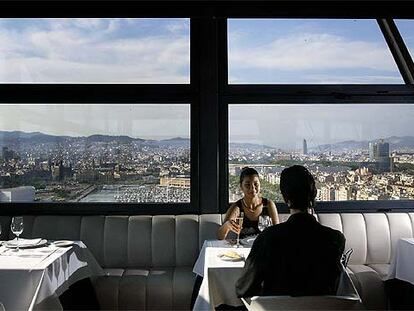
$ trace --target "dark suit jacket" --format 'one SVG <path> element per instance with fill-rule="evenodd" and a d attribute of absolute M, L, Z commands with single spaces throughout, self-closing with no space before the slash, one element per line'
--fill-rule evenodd
<path fill-rule="evenodd" d="M 293 296 L 312 295 L 328 295 L 335 294 L 341 269 L 340 261 L 345 245 L 345 238 L 341 232 L 322 225 L 312 215 L 305 213 L 298 213 L 290 216 L 286 222 L 268 228 L 259 235 L 254 242 L 250 253 L 248 257 L 241 277 L 236 284 L 236 292 L 239 297 L 249 297 L 257 295 L 289 295 Z"/>

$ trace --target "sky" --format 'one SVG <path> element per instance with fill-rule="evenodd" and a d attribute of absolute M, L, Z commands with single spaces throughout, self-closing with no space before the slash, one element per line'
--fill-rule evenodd
<path fill-rule="evenodd" d="M 25 104 L 16 104 L 10 105 L 0 104 L 0 130 L 7 131 L 19 130 L 26 132 L 40 132 L 53 135 L 86 136 L 95 134 L 114 135 L 125 135 L 136 138 L 153 139 L 166 139 L 175 137 L 190 138 L 190 104 L 141 104 L 137 105 L 129 104 Z"/>
<path fill-rule="evenodd" d="M 229 82 L 243 84 L 263 83 L 346 84 L 386 84 L 403 83 L 397 67 L 375 20 L 294 19 L 271 19 L 251 20 L 231 19 L 228 24 L 229 34 L 228 38 L 229 46 Z"/>
<path fill-rule="evenodd" d="M 190 62 L 189 19 L 124 19 L 0 19 L 0 83 L 189 83 Z M 375 20 L 287 20 L 283 19 L 245 20 L 230 19 L 228 23 L 229 69 L 229 83 L 313 83 L 317 84 L 348 83 L 375 83 L 403 84 L 402 79 L 380 32 Z M 230 109 L 230 141 L 258 142 L 290 149 L 300 144 L 308 136 L 308 145 L 347 140 L 362 140 L 394 135 L 413 135 L 413 106 L 384 105 L 322 106 L 240 106 L 232 105 Z M 94 134 L 125 135 L 136 137 L 159 139 L 190 136 L 190 105 L 27 105 L 1 105 L 0 107 L 0 130 L 40 131 L 48 134 L 82 136 Z M 410 50 L 414 50 L 413 21 L 396 21 Z"/>
<path fill-rule="evenodd" d="M 95 83 L 189 83 L 189 19 L 75 19 L 0 19 L 0 82 L 12 82 Z"/>
<path fill-rule="evenodd" d="M 283 104 L 274 105 L 264 104 L 248 105 L 244 104 L 240 105 L 232 104 L 229 108 L 229 134 L 231 142 L 247 142 L 268 145 L 272 147 L 287 149 L 301 149 L 303 140 L 306 139 L 309 147 L 350 140 L 360 141 L 371 140 L 393 136 L 414 136 L 414 104 L 360 104 L 344 105 L 339 104 L 301 105 Z"/>

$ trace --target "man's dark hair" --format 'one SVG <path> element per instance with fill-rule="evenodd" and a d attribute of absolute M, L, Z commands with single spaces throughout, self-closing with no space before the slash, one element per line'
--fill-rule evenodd
<path fill-rule="evenodd" d="M 254 168 L 248 167 L 243 167 L 240 174 L 240 181 L 239 179 L 240 185 L 241 185 L 245 177 L 255 175 L 259 176 L 259 174 Z"/>
<path fill-rule="evenodd" d="M 314 179 L 312 175 L 305 167 L 298 165 L 294 165 L 283 170 L 281 174 L 280 183 L 280 189 L 283 196 L 286 201 L 290 201 L 290 207 L 304 211 L 310 208 L 314 207 L 316 194 L 317 192 Z"/>

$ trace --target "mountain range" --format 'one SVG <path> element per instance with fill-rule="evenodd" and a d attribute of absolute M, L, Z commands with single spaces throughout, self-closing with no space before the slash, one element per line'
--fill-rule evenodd
<path fill-rule="evenodd" d="M 190 139 L 178 137 L 162 140 L 148 140 L 140 138 L 134 138 L 124 135 L 120 136 L 102 135 L 98 134 L 87 136 L 80 136 L 76 137 L 68 136 L 62 136 L 45 134 L 40 132 L 7 131 L 0 131 L 0 146 L 16 145 L 23 144 L 61 143 L 79 141 L 79 142 L 84 141 L 87 143 L 107 143 L 115 141 L 121 144 L 127 144 L 132 143 L 153 146 L 190 146 Z"/>
<path fill-rule="evenodd" d="M 107 143 L 115 141 L 121 144 L 126 144 L 133 143 L 151 146 L 178 147 L 185 147 L 190 146 L 190 139 L 179 137 L 161 140 L 156 140 L 137 138 L 133 138 L 129 136 L 122 135 L 118 136 L 104 135 L 98 134 L 87 136 L 77 136 L 79 137 L 67 136 L 51 135 L 38 132 L 8 131 L 0 131 L 0 147 L 10 145 L 29 144 L 56 143 L 73 142 L 77 140 L 81 143 L 84 139 L 86 143 Z M 363 149 L 367 150 L 370 142 L 376 142 L 380 139 L 368 140 L 359 141 L 351 140 L 339 142 L 331 144 L 322 144 L 315 147 L 309 147 L 310 151 L 322 152 L 327 151 L 332 151 L 336 152 Z M 401 149 L 414 149 L 414 136 L 390 136 L 382 140 L 390 144 L 390 150 Z M 273 149 L 277 148 L 266 145 L 251 143 L 230 143 L 230 149 L 249 149 L 254 150 Z"/>
<path fill-rule="evenodd" d="M 340 142 L 332 144 L 325 144 L 319 145 L 315 147 L 309 148 L 309 150 L 320 152 L 327 151 L 342 151 L 363 149 L 367 150 L 370 142 L 379 142 L 379 138 L 374 140 L 370 140 L 358 141 L 352 140 Z M 381 140 L 390 144 L 390 150 L 403 149 L 414 149 L 414 136 L 404 136 L 400 137 L 396 136 L 390 136 Z"/>

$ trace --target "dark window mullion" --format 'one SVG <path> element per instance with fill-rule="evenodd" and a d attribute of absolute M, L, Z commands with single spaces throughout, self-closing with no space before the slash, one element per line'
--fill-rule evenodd
<path fill-rule="evenodd" d="M 192 97 L 191 85 L 141 85 L 119 84 L 0 84 L 0 102 L 5 103 L 175 103 L 186 103 L 191 101 Z"/>
<path fill-rule="evenodd" d="M 414 64 L 410 54 L 393 20 L 391 19 L 377 19 L 377 21 L 386 41 L 401 74 L 406 84 L 414 84 Z"/>
<path fill-rule="evenodd" d="M 410 103 L 414 102 L 414 86 L 410 85 L 231 85 L 226 88 L 226 92 L 223 96 L 227 102 L 238 103 L 336 103 L 334 102 L 347 103 Z"/>

